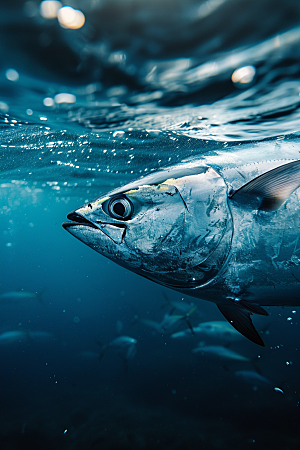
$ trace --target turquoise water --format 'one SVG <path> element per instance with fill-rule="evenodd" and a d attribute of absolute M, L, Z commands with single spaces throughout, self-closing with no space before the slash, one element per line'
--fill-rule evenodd
<path fill-rule="evenodd" d="M 60 226 L 70 211 L 113 187 L 189 157 L 262 140 L 293 142 L 299 136 L 300 10 L 298 2 L 222 0 L 190 1 L 78 1 L 63 4 L 84 12 L 85 24 L 79 29 L 62 28 L 57 18 L 45 19 L 39 2 L 15 0 L 0 5 L 0 133 L 0 248 L 0 347 L 1 361 L 0 384 L 1 406 L 0 445 L 1 449 L 185 449 L 299 449 L 299 346 L 298 308 L 269 308 L 270 317 L 256 319 L 256 327 L 260 330 L 267 345 L 262 349 L 245 340 L 233 342 L 229 347 L 259 364 L 261 374 L 271 382 L 264 385 L 236 376 L 235 371 L 254 371 L 252 363 L 231 364 L 198 358 L 191 352 L 199 343 L 212 345 L 207 338 L 195 336 L 185 340 L 177 340 L 148 326 L 146 320 L 160 321 L 175 309 L 168 301 L 181 301 L 182 295 L 159 286 L 115 265 L 71 237 Z M 99 362 L 102 347 L 113 341 L 119 333 L 137 339 L 136 352 L 124 366 L 124 353 L 107 350 Z M 223 320 L 214 305 L 200 302 L 191 323 Z M 42 294 L 40 298 L 1 302 L 1 294 L 20 290 Z M 185 329 L 187 325 L 181 321 L 176 332 Z M 192 307 L 193 298 L 184 299 Z"/>

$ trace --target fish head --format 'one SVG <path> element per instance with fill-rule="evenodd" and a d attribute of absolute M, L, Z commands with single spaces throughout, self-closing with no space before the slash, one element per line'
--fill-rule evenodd
<path fill-rule="evenodd" d="M 67 217 L 71 221 L 63 224 L 64 228 L 77 238 L 98 252 L 122 266 L 161 284 L 175 288 L 192 287 L 202 285 L 210 275 L 210 270 L 217 270 L 228 253 L 232 235 L 231 218 L 227 203 L 227 187 L 222 177 L 212 168 L 204 164 L 196 166 L 189 164 L 167 169 L 143 178 L 95 199 L 70 213 Z M 226 245 L 221 245 L 226 234 Z"/>

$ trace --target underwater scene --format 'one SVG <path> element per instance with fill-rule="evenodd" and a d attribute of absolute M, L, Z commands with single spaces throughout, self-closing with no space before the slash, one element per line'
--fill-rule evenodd
<path fill-rule="evenodd" d="M 43 0 L 12 0 L 0 3 L 0 351 L 0 450 L 239 450 L 300 449 L 300 327 L 300 252 L 300 3 L 296 0 Z"/>

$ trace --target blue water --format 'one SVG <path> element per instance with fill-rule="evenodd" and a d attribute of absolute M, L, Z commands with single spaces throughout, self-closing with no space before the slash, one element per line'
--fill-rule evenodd
<path fill-rule="evenodd" d="M 300 71 L 300 4 L 293 0 L 280 1 L 272 0 L 145 1 L 140 0 L 80 1 L 65 3 L 84 12 L 86 21 L 82 28 L 74 30 L 61 27 L 57 19 L 42 18 L 39 2 L 11 0 L 0 5 L 0 174 L 0 295 L 10 291 L 42 292 L 41 300 L 29 299 L 10 304 L 0 302 L 0 449 L 90 450 L 107 449 L 300 449 L 299 410 L 300 393 L 298 348 L 300 333 L 297 308 L 270 308 L 268 317 L 253 319 L 267 345 L 261 349 L 245 339 L 231 344 L 230 348 L 258 362 L 261 374 L 271 381 L 270 386 L 257 386 L 235 376 L 236 371 L 253 369 L 251 362 L 229 365 L 196 357 L 192 352 L 201 339 L 195 336 L 182 342 L 151 330 L 141 319 L 160 320 L 174 308 L 166 305 L 166 298 L 181 302 L 182 295 L 141 278 L 114 264 L 70 236 L 61 226 L 70 211 L 106 191 L 147 173 L 190 157 L 259 140 L 293 140 L 299 137 Z M 137 339 L 136 355 L 125 365 L 118 352 L 107 350 L 100 362 L 101 346 L 112 342 L 118 333 Z M 215 305 L 202 301 L 191 317 L 192 324 L 222 319 Z M 231 81 L 234 70 L 250 66 L 254 76 L 245 83 Z M 23 332 L 18 339 L 1 343 L 1 336 L 10 331 Z M 61 103 L 58 94 L 68 94 L 68 102 Z M 187 328 L 183 320 L 176 331 Z M 194 300 L 186 296 L 185 301 L 191 304 Z"/>

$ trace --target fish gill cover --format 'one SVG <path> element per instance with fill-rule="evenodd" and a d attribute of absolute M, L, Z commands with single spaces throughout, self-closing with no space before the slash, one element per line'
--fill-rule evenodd
<path fill-rule="evenodd" d="M 165 288 L 114 264 L 70 237 L 61 227 L 68 213 L 138 178 L 178 164 L 193 157 L 213 166 L 213 170 L 228 183 L 234 177 L 228 199 L 229 212 L 240 233 L 232 233 L 243 264 L 230 264 L 231 276 L 225 287 L 231 291 L 229 302 L 248 300 L 257 293 L 252 278 L 260 280 L 263 295 L 265 285 L 273 288 L 266 304 L 298 305 L 297 285 L 300 281 L 297 232 L 298 188 L 274 213 L 261 209 L 276 170 L 276 202 L 287 179 L 298 175 L 290 169 L 275 169 L 299 158 L 300 5 L 298 1 L 198 0 L 82 0 L 58 1 L 12 0 L 0 4 L 0 174 L 0 249 L 0 341 L 1 449 L 161 449 L 248 449 L 299 448 L 298 306 L 277 307 L 265 306 L 268 317 L 251 314 L 259 336 L 267 345 L 261 349 L 240 334 L 232 333 L 214 304 Z M 238 271 L 252 266 L 241 289 L 250 292 L 246 299 L 233 296 L 239 285 Z M 231 238 L 230 220 L 219 222 L 224 249 Z M 268 214 L 273 214 L 266 239 L 255 245 L 259 227 L 265 227 Z M 168 196 L 186 209 L 179 196 L 179 184 Z M 251 160 L 254 151 L 265 166 L 258 170 Z M 252 171 L 236 168 L 242 162 Z M 250 262 L 244 249 L 252 248 Z M 219 159 L 226 157 L 227 172 Z M 180 331 L 182 339 L 170 337 Z M 287 283 L 281 293 L 278 284 Z M 266 259 L 259 258 L 263 248 Z M 255 314 L 259 306 L 251 304 Z M 254 178 L 255 186 L 247 185 Z"/>

